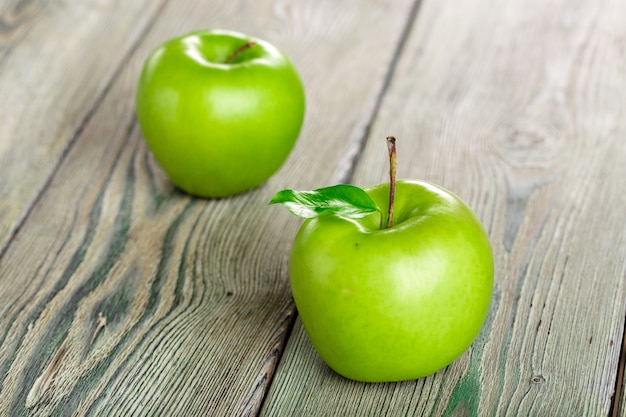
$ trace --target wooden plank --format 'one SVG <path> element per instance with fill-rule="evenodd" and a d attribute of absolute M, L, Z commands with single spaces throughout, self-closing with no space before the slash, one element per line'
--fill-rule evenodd
<path fill-rule="evenodd" d="M 496 257 L 496 282 L 491 311 L 482 333 L 471 349 L 450 367 L 428 378 L 397 384 L 368 385 L 350 382 L 331 373 L 315 355 L 299 323 L 295 328 L 261 414 L 265 416 L 384 415 L 608 416 L 614 390 L 626 309 L 626 235 L 623 228 L 626 203 L 626 123 L 625 30 L 626 3 L 617 0 L 604 2 L 548 0 L 496 2 L 484 1 L 461 2 L 425 0 L 352 181 L 359 186 L 386 181 L 387 163 L 384 136 L 391 134 L 398 136 L 399 177 L 425 178 L 453 190 L 475 209 L 489 231 Z"/>
<path fill-rule="evenodd" d="M 265 206 L 274 193 L 285 186 L 308 188 L 337 176 L 338 157 L 356 149 L 382 86 L 411 3 L 407 0 L 336 2 L 332 0 L 224 2 L 168 2 L 148 36 L 126 63 L 55 174 L 21 230 L 0 260 L 0 415 L 256 415 L 293 322 L 294 310 L 287 282 L 286 260 L 290 243 L 296 231 L 297 220 L 278 207 Z M 269 183 L 244 195 L 222 200 L 193 199 L 176 191 L 150 156 L 136 127 L 133 110 L 134 87 L 143 61 L 151 49 L 165 39 L 194 29 L 211 26 L 241 30 L 270 40 L 291 55 L 307 86 L 308 111 L 303 133 L 287 164 Z M 66 7 L 82 7 L 78 0 Z"/>
<path fill-rule="evenodd" d="M 114 74 L 158 11 L 161 2 L 141 0 L 129 2 L 107 1 L 84 1 L 78 6 L 68 7 L 65 1 L 36 2 L 10 0 L 0 3 L 0 254 L 20 224 L 49 177 L 106 90 Z"/>

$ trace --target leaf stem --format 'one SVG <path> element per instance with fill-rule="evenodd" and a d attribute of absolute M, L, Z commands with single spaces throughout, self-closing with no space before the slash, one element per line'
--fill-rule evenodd
<path fill-rule="evenodd" d="M 248 49 L 249 49 L 255 45 L 256 45 L 256 41 L 249 41 L 232 52 L 230 56 L 226 59 L 225 63 L 227 64 L 231 63 L 243 52 Z"/>
<path fill-rule="evenodd" d="M 397 155 L 396 148 L 396 138 L 393 136 L 388 136 L 386 137 L 389 154 L 390 171 L 389 169 L 390 182 L 389 205 L 388 211 L 387 224 L 387 228 L 391 228 L 393 225 L 393 219 L 395 198 L 396 182 Z"/>

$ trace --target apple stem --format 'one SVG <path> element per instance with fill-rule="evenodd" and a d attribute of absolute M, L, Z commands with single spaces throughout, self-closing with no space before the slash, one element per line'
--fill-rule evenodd
<path fill-rule="evenodd" d="M 396 149 L 396 138 L 393 136 L 388 136 L 386 137 L 389 154 L 390 169 L 389 171 L 390 181 L 389 204 L 387 222 L 387 228 L 391 228 L 393 225 L 393 217 L 395 197 L 396 183 L 397 154 Z"/>
<path fill-rule="evenodd" d="M 249 41 L 235 50 L 226 60 L 225 63 L 231 63 L 243 52 L 248 49 L 249 49 L 255 45 L 256 45 L 256 41 Z"/>

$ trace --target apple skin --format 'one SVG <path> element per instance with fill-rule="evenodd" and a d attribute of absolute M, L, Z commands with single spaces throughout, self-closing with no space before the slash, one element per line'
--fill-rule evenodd
<path fill-rule="evenodd" d="M 339 374 L 350 379 L 366 382 L 388 382 L 414 379 L 429 375 L 447 366 L 467 350 L 480 331 L 488 313 L 493 286 L 493 257 L 489 240 L 480 222 L 470 208 L 457 197 L 441 187 L 422 181 L 405 180 L 397 182 L 393 226 L 379 231 L 380 215 L 376 213 L 361 219 L 348 219 L 333 215 L 324 215 L 304 222 L 294 241 L 289 262 L 290 281 L 295 303 L 306 331 L 314 347 L 324 361 Z M 386 214 L 388 206 L 389 183 L 364 189 Z"/>
<path fill-rule="evenodd" d="M 143 136 L 156 159 L 174 183 L 186 192 L 203 197 L 225 197 L 251 189 L 267 181 L 284 163 L 295 144 L 303 122 L 305 111 L 305 91 L 301 80 L 294 66 L 285 54 L 269 43 L 237 32 L 220 30 L 204 30 L 190 33 L 167 41 L 155 49 L 146 61 L 139 79 L 136 96 L 136 112 Z M 255 45 L 242 51 L 232 62 L 226 62 L 231 54 L 250 41 L 255 41 Z"/>

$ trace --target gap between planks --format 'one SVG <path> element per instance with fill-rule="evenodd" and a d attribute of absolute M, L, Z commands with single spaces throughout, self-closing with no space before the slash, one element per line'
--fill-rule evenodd
<path fill-rule="evenodd" d="M 618 371 L 616 379 L 615 388 L 611 405 L 611 409 L 609 413 L 609 417 L 626 417 L 626 392 L 624 389 L 624 375 L 626 364 L 626 317 L 625 319 L 624 330 L 622 334 L 622 347 L 618 367 Z"/>
<path fill-rule="evenodd" d="M 360 125 L 363 126 L 361 134 L 355 136 L 356 138 L 350 146 L 351 151 L 346 153 L 346 157 L 339 160 L 337 168 L 334 177 L 337 182 L 344 183 L 349 183 L 353 178 L 356 166 L 361 156 L 369 137 L 371 128 L 378 115 L 385 97 L 389 89 L 399 61 L 405 48 L 410 33 L 411 33 L 420 10 L 421 0 L 415 0 L 410 8 L 387 71 L 384 77 L 383 82 L 379 91 L 375 98 L 371 109 Z M 266 398 L 270 388 L 272 386 L 276 372 L 284 354 L 286 345 L 292 336 L 295 325 L 297 321 L 297 309 L 287 328 L 282 348 L 277 356 L 275 364 L 271 373 L 262 398 L 256 411 L 255 416 L 260 416 Z"/>
<path fill-rule="evenodd" d="M 379 92 L 374 99 L 372 107 L 369 113 L 365 116 L 360 125 L 363 126 L 362 131 L 354 140 L 344 158 L 340 159 L 335 176 L 337 182 L 342 183 L 349 183 L 353 180 L 356 167 L 365 148 L 367 139 L 370 135 L 371 127 L 377 118 L 384 100 L 396 71 L 398 64 L 406 45 L 409 35 L 412 31 L 420 9 L 421 0 L 415 0 L 412 5 L 407 16 L 406 20 L 395 50 L 392 56 L 388 70 L 384 78 L 383 83 Z"/>

